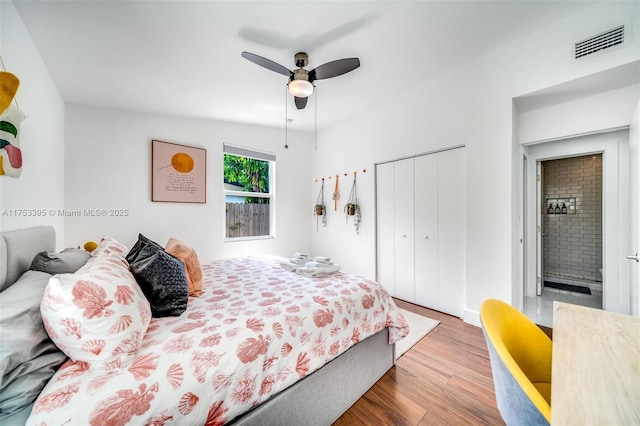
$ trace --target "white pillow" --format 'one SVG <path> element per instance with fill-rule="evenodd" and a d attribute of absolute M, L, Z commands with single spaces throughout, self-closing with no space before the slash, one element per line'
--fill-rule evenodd
<path fill-rule="evenodd" d="M 61 274 L 51 277 L 44 293 L 40 308 L 45 328 L 55 344 L 73 361 L 86 363 L 88 368 L 110 370 L 124 368 L 132 362 L 146 332 L 151 316 L 150 305 L 134 278 L 124 257 L 126 247 L 109 237 L 104 237 L 92 257 L 85 265 L 73 274 Z"/>

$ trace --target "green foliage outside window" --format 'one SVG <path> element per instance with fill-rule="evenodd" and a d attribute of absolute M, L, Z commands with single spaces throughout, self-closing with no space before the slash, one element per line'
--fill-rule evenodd
<path fill-rule="evenodd" d="M 269 162 L 264 160 L 260 160 L 228 154 L 224 154 L 224 181 L 231 184 L 236 184 L 242 186 L 244 191 L 248 192 L 263 193 L 269 193 Z M 269 203 L 269 198 L 251 197 L 245 197 L 245 203 Z"/>

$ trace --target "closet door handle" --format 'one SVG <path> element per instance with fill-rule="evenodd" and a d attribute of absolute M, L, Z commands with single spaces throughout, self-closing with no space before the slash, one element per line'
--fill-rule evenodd
<path fill-rule="evenodd" d="M 636 255 L 627 255 L 626 258 L 630 260 L 635 260 L 636 262 L 640 262 L 640 258 L 638 257 L 638 253 L 634 254 Z"/>

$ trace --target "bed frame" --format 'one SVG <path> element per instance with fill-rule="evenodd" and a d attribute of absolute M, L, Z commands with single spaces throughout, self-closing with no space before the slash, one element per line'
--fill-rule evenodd
<path fill-rule="evenodd" d="M 38 227 L 0 233 L 0 292 L 12 284 L 30 267 L 32 261 L 36 254 L 42 251 L 54 251 L 56 243 L 55 231 L 53 227 L 47 226 Z"/>
<path fill-rule="evenodd" d="M 352 405 L 395 364 L 395 345 L 388 345 L 388 329 L 385 329 L 362 341 L 320 369 L 231 422 L 231 424 L 246 425 L 329 425 L 336 420 Z"/>
<path fill-rule="evenodd" d="M 395 364 L 395 345 L 388 345 L 388 329 L 385 329 L 362 341 L 320 369 L 229 423 L 237 425 L 329 425 L 333 423 Z M 34 256 L 41 251 L 55 251 L 55 229 L 50 226 L 44 226 L 0 233 L 0 290 L 6 288 L 18 279 L 22 273 L 28 269 Z M 19 424 L 24 425 L 32 407 L 27 408 L 11 418 L 7 425 Z"/>

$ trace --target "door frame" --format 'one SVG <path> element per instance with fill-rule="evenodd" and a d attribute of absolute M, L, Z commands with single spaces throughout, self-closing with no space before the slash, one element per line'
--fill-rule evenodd
<path fill-rule="evenodd" d="M 629 161 L 630 167 L 629 171 L 630 181 L 630 234 L 629 245 L 627 256 L 637 254 L 640 250 L 640 210 L 639 206 L 640 192 L 640 101 L 632 115 L 629 131 Z M 635 261 L 628 259 L 631 290 L 631 314 L 640 318 L 640 271 L 639 264 Z"/>
<path fill-rule="evenodd" d="M 629 214 L 628 195 L 629 191 L 628 159 L 629 139 L 628 128 L 605 132 L 601 132 L 548 142 L 523 145 L 522 148 L 527 158 L 525 186 L 523 190 L 526 195 L 525 204 L 526 213 L 524 229 L 527 255 L 523 260 L 525 273 L 523 283 L 523 307 L 525 296 L 533 297 L 536 293 L 536 211 L 538 203 L 535 190 L 536 180 L 536 165 L 540 161 L 602 153 L 603 161 L 603 309 L 628 314 L 630 313 L 630 291 L 628 266 L 621 262 L 624 252 L 628 246 Z"/>
<path fill-rule="evenodd" d="M 543 212 L 542 203 L 544 187 L 544 173 L 542 161 L 538 160 L 536 163 L 536 174 L 535 178 L 536 182 L 536 260 L 536 296 L 540 296 L 544 287 L 544 245 Z"/>

